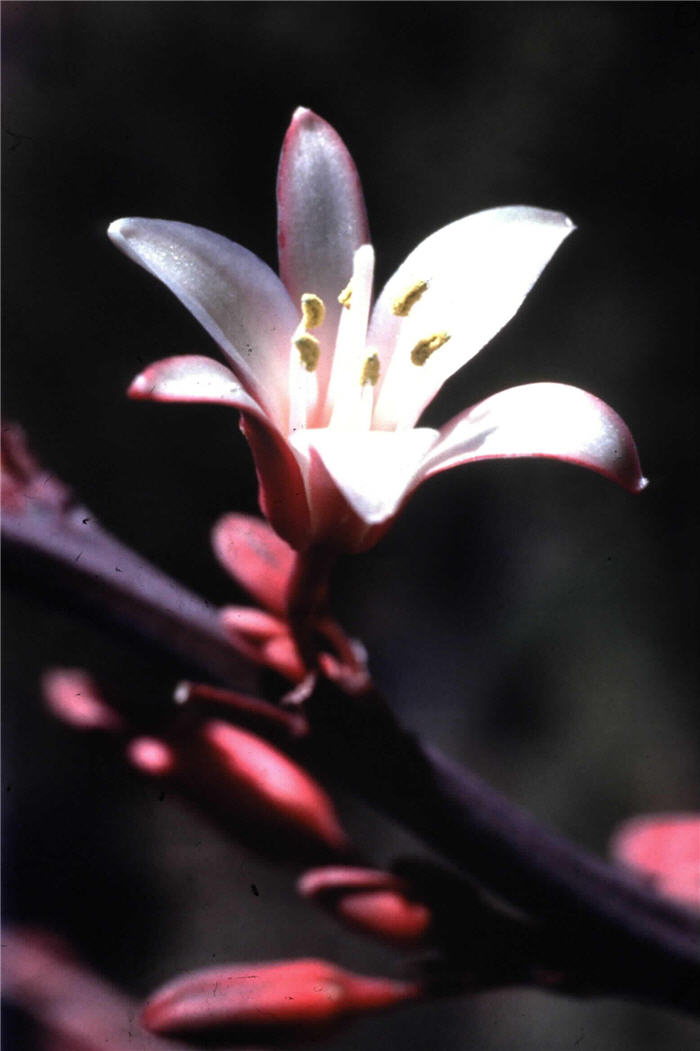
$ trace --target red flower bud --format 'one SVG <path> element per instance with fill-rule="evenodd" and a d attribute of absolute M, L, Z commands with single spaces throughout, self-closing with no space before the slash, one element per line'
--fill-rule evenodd
<path fill-rule="evenodd" d="M 611 844 L 611 854 L 615 859 L 649 877 L 660 893 L 700 912 L 700 816 L 688 814 L 650 815 L 635 818 L 622 824 L 613 837 Z"/>
<path fill-rule="evenodd" d="M 82 669 L 54 668 L 43 674 L 41 681 L 41 688 L 44 701 L 55 716 L 74 727 L 83 730 L 102 730 L 110 732 L 118 732 L 124 728 L 123 719 L 103 698 L 96 683 L 88 673 Z"/>
<path fill-rule="evenodd" d="M 266 640 L 289 630 L 286 622 L 271 614 L 254 607 L 240 606 L 228 606 L 219 611 L 224 625 L 250 641 Z"/>
<path fill-rule="evenodd" d="M 287 588 L 295 560 L 294 551 L 262 520 L 242 514 L 228 514 L 218 521 L 212 532 L 212 542 L 215 554 L 225 570 L 262 605 L 274 613 L 285 616 Z"/>
<path fill-rule="evenodd" d="M 405 946 L 417 944 L 423 939 L 431 924 L 431 911 L 425 904 L 411 899 L 408 885 L 392 874 L 373 870 L 341 866 L 336 866 L 310 870 L 301 877 L 296 887 L 302 896 L 318 902 L 348 927 L 391 943 Z"/>
<path fill-rule="evenodd" d="M 176 770 L 177 758 L 173 749 L 165 743 L 155 738 L 145 737 L 140 737 L 132 740 L 127 747 L 127 759 L 143 773 L 150 775 L 163 777 L 170 775 Z"/>
<path fill-rule="evenodd" d="M 184 738 L 166 742 L 142 737 L 132 742 L 128 753 L 131 761 L 146 773 L 168 776 L 184 796 L 196 803 L 238 837 L 245 839 L 266 853 L 301 852 L 301 857 L 347 851 L 348 842 L 329 797 L 320 785 L 298 765 L 258 736 L 219 720 L 209 720 L 201 724 Z"/>
<path fill-rule="evenodd" d="M 304 678 L 306 671 L 286 623 L 262 611 L 240 607 L 225 607 L 220 614 L 222 626 L 234 643 L 240 647 L 240 640 L 243 640 L 244 651 L 253 659 L 270 667 L 292 681 L 297 682 Z"/>
<path fill-rule="evenodd" d="M 336 1027 L 350 1016 L 384 1009 L 416 997 L 420 990 L 418 984 L 356 975 L 321 960 L 304 959 L 300 960 L 213 968 L 188 974 L 169 983 L 150 998 L 141 1015 L 146 1028 L 164 1035 L 177 1035 L 219 1043 L 253 1041 L 274 1042 L 323 1035 Z"/>

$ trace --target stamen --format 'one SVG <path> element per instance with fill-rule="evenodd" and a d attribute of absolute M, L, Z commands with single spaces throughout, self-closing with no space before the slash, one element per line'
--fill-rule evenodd
<path fill-rule="evenodd" d="M 338 301 L 340 305 L 347 309 L 350 309 L 352 296 L 352 279 L 338 296 Z"/>
<path fill-rule="evenodd" d="M 427 281 L 423 280 L 419 280 L 411 286 L 400 296 L 393 301 L 392 307 L 392 311 L 396 316 L 407 317 L 411 309 L 421 297 L 428 287 Z"/>
<path fill-rule="evenodd" d="M 320 356 L 320 348 L 318 340 L 313 336 L 305 334 L 294 338 L 293 343 L 299 352 L 300 360 L 307 372 L 313 372 L 316 370 Z"/>
<path fill-rule="evenodd" d="M 363 387 L 369 384 L 374 387 L 378 381 L 380 373 L 380 359 L 376 353 L 371 353 L 365 360 L 362 367 L 360 382 Z"/>
<path fill-rule="evenodd" d="M 410 358 L 412 363 L 417 366 L 423 366 L 430 356 L 451 338 L 447 332 L 440 332 L 418 342 L 411 351 Z"/>
<path fill-rule="evenodd" d="M 325 316 L 325 305 L 322 299 L 318 296 L 312 293 L 304 293 L 301 297 L 301 307 L 304 327 L 307 329 L 315 328 L 322 324 Z"/>

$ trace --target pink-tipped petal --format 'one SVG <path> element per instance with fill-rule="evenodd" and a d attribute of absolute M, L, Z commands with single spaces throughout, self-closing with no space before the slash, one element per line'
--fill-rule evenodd
<path fill-rule="evenodd" d="M 265 521 L 246 515 L 233 513 L 224 516 L 216 524 L 212 532 L 212 542 L 215 555 L 221 564 L 241 586 L 251 593 L 258 602 L 274 613 L 284 617 L 286 610 L 286 594 L 295 560 L 294 552 L 271 528 Z"/>
<path fill-rule="evenodd" d="M 645 815 L 626 822 L 618 828 L 611 842 L 611 854 L 619 862 L 650 877 L 660 892 L 675 900 L 700 912 L 700 814 L 667 814 L 663 815 Z"/>
<path fill-rule="evenodd" d="M 285 438 L 269 415 L 239 384 L 232 372 L 214 360 L 199 356 L 182 356 L 162 360 L 151 365 L 133 381 L 129 389 L 130 398 L 146 400 L 200 402 L 231 406 L 241 411 L 241 428 L 250 446 L 257 472 L 261 509 L 280 535 L 296 546 L 303 546 L 308 540 L 308 511 L 304 484 L 297 461 Z"/>
<path fill-rule="evenodd" d="M 249 443 L 255 466 L 258 483 L 260 509 L 282 539 L 294 549 L 303 550 L 309 543 L 309 509 L 303 476 L 297 459 L 289 444 L 279 431 L 262 418 L 252 413 L 243 412 L 241 416 L 241 430 Z"/>
<path fill-rule="evenodd" d="M 330 485 L 323 487 L 314 460 L 318 458 L 329 477 L 331 484 L 354 513 L 368 526 L 379 525 L 394 515 L 409 492 L 414 488 L 420 476 L 421 464 L 439 437 L 438 432 L 426 427 L 397 433 L 374 431 L 349 434 L 331 429 L 299 431 L 290 440 L 301 456 L 307 459 L 310 465 L 310 485 L 316 527 L 326 513 L 323 503 L 333 501 L 333 492 Z M 338 537 L 342 530 L 342 520 L 337 520 L 335 527 Z M 333 508 L 333 518 L 338 518 Z"/>
<path fill-rule="evenodd" d="M 424 240 L 407 258 L 383 289 L 372 315 L 368 343 L 378 349 L 382 364 L 375 415 L 375 427 L 412 426 L 446 380 L 487 344 L 514 315 L 557 248 L 576 227 L 564 214 L 526 206 L 511 206 L 483 211 L 449 224 Z M 421 365 L 412 364 L 411 351 L 422 341 L 444 332 L 450 338 Z M 404 317 L 394 313 L 394 303 L 421 283 L 426 286 Z"/>
<path fill-rule="evenodd" d="M 197 355 L 183 355 L 160 360 L 151 364 L 131 382 L 128 393 L 132 399 L 162 401 L 223 404 L 264 417 L 264 411 L 243 388 L 231 370 L 213 359 Z"/>
<path fill-rule="evenodd" d="M 302 293 L 313 293 L 323 298 L 326 308 L 325 321 L 313 332 L 322 346 L 317 372 L 320 400 L 324 401 L 329 380 L 335 338 L 341 309 L 337 298 L 352 276 L 354 250 L 369 240 L 367 219 L 359 176 L 349 152 L 335 130 L 309 109 L 297 108 L 282 146 L 277 183 L 278 218 L 278 242 L 280 274 L 294 304 L 298 306 Z"/>
<path fill-rule="evenodd" d="M 424 460 L 423 478 L 458 465 L 491 458 L 544 457 L 567 461 L 593 470 L 613 480 L 632 492 L 638 492 L 646 485 L 633 439 L 625 423 L 612 408 L 595 396 L 575 387 L 554 383 L 535 383 L 508 389 L 492 396 L 456 417 L 442 428 L 440 439 Z"/>
<path fill-rule="evenodd" d="M 163 282 L 191 312 L 224 351 L 238 378 L 248 392 L 261 404 L 280 427 L 286 427 L 289 341 L 298 319 L 297 312 L 281 282 L 270 268 L 245 248 L 207 230 L 184 223 L 128 217 L 112 223 L 108 232 L 113 242 L 131 258 Z"/>

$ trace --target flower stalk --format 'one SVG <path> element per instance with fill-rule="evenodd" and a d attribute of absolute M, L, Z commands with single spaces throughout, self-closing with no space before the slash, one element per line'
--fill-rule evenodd
<path fill-rule="evenodd" d="M 551 944 L 558 945 L 567 961 L 575 955 L 580 969 L 566 988 L 630 997 L 700 1014 L 700 963 L 697 950 L 698 921 L 694 913 L 664 899 L 632 875 L 590 854 L 574 843 L 551 832 L 474 775 L 406 732 L 366 682 L 361 693 L 347 694 L 348 680 L 320 677 L 304 708 L 310 732 L 300 739 L 291 734 L 286 748 L 309 768 L 343 785 L 413 832 L 489 890 L 549 927 Z M 217 669 L 219 679 L 240 690 L 240 663 L 213 612 L 205 631 L 197 613 L 208 606 L 201 600 L 191 603 L 189 594 L 142 559 L 132 558 L 139 567 L 139 595 L 127 588 L 112 568 L 125 549 L 102 530 L 92 530 L 83 540 L 84 557 L 75 563 L 74 505 L 57 514 L 52 531 L 35 528 L 32 508 L 5 514 L 2 527 L 9 555 L 21 558 L 26 573 L 31 572 L 45 596 L 64 605 L 64 595 L 84 592 L 108 613 L 115 602 L 123 615 L 112 624 L 123 627 L 132 603 L 134 616 L 129 635 L 138 630 L 150 651 L 171 657 L 173 652 L 206 675 Z M 164 590 L 172 604 L 173 617 L 158 615 Z M 95 593 L 93 575 L 97 571 L 104 585 Z"/>

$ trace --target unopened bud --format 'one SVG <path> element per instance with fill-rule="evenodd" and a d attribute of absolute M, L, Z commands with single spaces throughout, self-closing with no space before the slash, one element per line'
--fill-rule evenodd
<path fill-rule="evenodd" d="M 659 892 L 676 901 L 700 912 L 700 814 L 669 814 L 665 815 L 646 815 L 629 820 L 619 827 L 611 842 L 611 854 L 618 861 L 650 879 Z"/>
<path fill-rule="evenodd" d="M 245 616 L 241 616 L 241 607 L 226 607 L 220 613 L 222 626 L 232 640 L 237 641 L 242 637 L 252 659 L 270 667 L 293 682 L 297 682 L 304 678 L 306 671 L 288 628 L 284 622 L 268 614 L 253 609 L 245 611 Z M 258 618 L 251 615 L 258 613 Z"/>
<path fill-rule="evenodd" d="M 207 1041 L 208 1046 L 251 1041 L 274 1042 L 307 1038 L 326 1034 L 351 1016 L 385 1009 L 415 998 L 420 992 L 418 984 L 356 975 L 321 960 L 298 960 L 213 968 L 183 976 L 162 988 L 149 999 L 142 1012 L 142 1020 L 145 1027 L 157 1033 Z"/>
<path fill-rule="evenodd" d="M 267 854 L 299 856 L 305 858 L 347 851 L 349 844 L 329 796 L 310 775 L 281 752 L 256 735 L 218 720 L 207 720 L 181 740 L 162 742 L 149 738 L 139 738 L 130 745 L 130 760 L 146 773 L 167 776 L 179 791 L 232 833 Z"/>
<path fill-rule="evenodd" d="M 43 698 L 47 706 L 55 716 L 77 729 L 86 730 L 100 730 L 108 732 L 118 732 L 124 728 L 123 718 L 106 702 L 93 678 L 83 669 L 54 668 L 43 674 L 41 681 L 41 689 Z"/>
<path fill-rule="evenodd" d="M 297 889 L 302 896 L 317 902 L 348 927 L 390 943 L 405 946 L 414 945 L 422 941 L 431 924 L 431 910 L 423 903 L 412 899 L 408 885 L 392 874 L 379 871 L 342 866 L 333 866 L 308 871 L 298 880 Z"/>
<path fill-rule="evenodd" d="M 239 606 L 228 606 L 219 611 L 224 625 L 230 628 L 251 641 L 265 640 L 288 631 L 286 622 L 277 617 L 255 607 Z"/>
<path fill-rule="evenodd" d="M 176 770 L 177 758 L 173 748 L 156 738 L 140 737 L 131 741 L 127 748 L 127 757 L 132 764 L 143 773 L 150 776 L 165 777 L 170 775 Z"/>
<path fill-rule="evenodd" d="M 263 520 L 242 514 L 227 514 L 217 522 L 212 532 L 212 541 L 214 553 L 225 570 L 262 605 L 275 614 L 284 615 L 286 610 L 286 594 L 295 559 L 294 551 Z"/>

